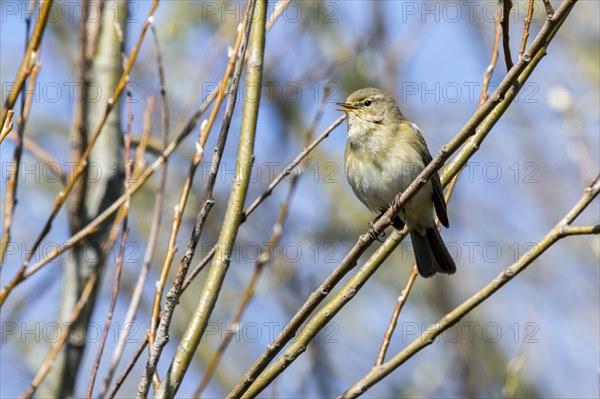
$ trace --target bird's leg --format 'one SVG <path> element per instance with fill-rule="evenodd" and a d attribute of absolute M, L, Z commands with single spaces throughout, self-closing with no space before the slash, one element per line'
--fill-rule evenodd
<path fill-rule="evenodd" d="M 383 212 L 379 214 L 376 218 L 368 223 L 368 233 L 371 238 L 380 242 L 384 242 L 383 237 L 385 237 L 385 232 L 383 232 L 379 235 L 375 232 L 374 225 L 383 215 L 385 212 L 384 210 Z"/>

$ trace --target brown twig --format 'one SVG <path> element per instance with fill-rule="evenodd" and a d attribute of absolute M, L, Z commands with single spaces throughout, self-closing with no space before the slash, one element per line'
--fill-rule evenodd
<path fill-rule="evenodd" d="M 524 21 L 524 30 L 521 43 L 519 54 L 519 60 L 521 59 L 525 51 L 527 42 L 529 36 L 529 32 L 533 14 L 534 8 L 534 4 L 535 0 L 529 0 L 529 3 L 527 15 Z"/>
<path fill-rule="evenodd" d="M 33 140 L 27 137 L 23 137 L 23 144 L 24 150 L 31 154 L 35 158 L 42 162 L 45 166 L 47 171 L 53 174 L 57 181 L 48 180 L 51 182 L 59 182 L 64 186 L 67 181 L 67 175 L 64 169 L 60 165 L 58 161 L 47 152 L 38 144 Z M 16 133 L 13 130 L 7 137 L 9 140 L 16 141 L 18 138 Z"/>
<path fill-rule="evenodd" d="M 269 31 L 273 25 L 288 5 L 291 1 L 292 0 L 285 0 L 278 2 L 276 7 L 273 11 L 267 22 L 266 27 L 267 31 Z"/>
<path fill-rule="evenodd" d="M 397 300 L 396 305 L 392 314 L 390 322 L 384 336 L 382 344 L 375 363 L 375 368 L 384 363 L 386 353 L 388 348 L 401 311 L 410 293 L 418 274 L 418 268 L 414 264 L 405 286 Z"/>
<path fill-rule="evenodd" d="M 499 47 L 500 39 L 502 35 L 502 27 L 499 18 L 500 6 L 498 5 L 496 9 L 494 14 L 495 28 L 495 36 L 492 51 L 492 55 L 490 63 L 486 69 L 483 80 L 482 89 L 479 101 L 479 105 L 482 105 L 488 98 L 488 93 L 487 93 L 490 81 L 497 62 L 499 51 Z"/>
<path fill-rule="evenodd" d="M 0 240 L 0 264 L 4 259 L 6 250 L 11 238 L 11 229 L 14 212 L 17 202 L 17 190 L 19 179 L 18 180 L 21 164 L 25 127 L 27 123 L 31 107 L 36 78 L 41 64 L 37 63 L 33 68 L 31 75 L 30 84 L 31 90 L 28 91 L 26 98 L 21 104 L 21 115 L 18 117 L 16 141 L 10 175 L 7 181 L 3 223 L 2 230 L 2 236 Z M 7 128 L 12 127 L 12 123 L 9 123 Z"/>
<path fill-rule="evenodd" d="M 543 0 L 544 5 L 546 10 L 546 18 L 547 20 L 551 20 L 554 16 L 555 12 L 549 0 Z"/>
<path fill-rule="evenodd" d="M 9 110 L 14 109 L 15 102 L 25 83 L 32 71 L 32 67 L 38 63 L 39 50 L 44 32 L 46 27 L 53 4 L 53 0 L 41 2 L 39 15 L 36 20 L 36 24 L 30 40 L 28 42 L 26 51 L 11 89 L 8 94 L 3 104 L 2 110 L 0 112 L 0 121 L 5 121 Z"/>
<path fill-rule="evenodd" d="M 6 117 L 4 121 L 2 129 L 0 135 L 0 144 L 1 144 L 5 137 L 11 132 L 13 128 L 12 117 L 14 113 L 14 111 L 12 110 L 8 110 Z"/>
<path fill-rule="evenodd" d="M 512 68 L 513 64 L 510 47 L 509 33 L 510 19 L 510 13 L 512 6 L 512 0 L 502 0 L 503 4 L 502 23 L 503 47 L 504 54 L 507 71 Z"/>
<path fill-rule="evenodd" d="M 148 342 L 147 336 L 145 336 L 128 364 L 122 373 L 115 382 L 115 384 L 107 396 L 110 399 L 114 398 L 125 380 L 128 376 L 140 357 L 144 351 Z"/>

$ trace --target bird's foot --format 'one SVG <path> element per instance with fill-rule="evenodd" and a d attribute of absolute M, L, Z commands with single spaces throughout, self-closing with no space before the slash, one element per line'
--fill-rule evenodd
<path fill-rule="evenodd" d="M 378 235 L 375 230 L 373 221 L 370 221 L 368 225 L 368 233 L 371 238 L 371 239 L 376 240 L 380 242 L 384 242 L 383 237 L 385 237 L 385 232 L 382 232 L 382 233 Z M 377 221 L 379 217 L 375 220 L 375 222 Z"/>

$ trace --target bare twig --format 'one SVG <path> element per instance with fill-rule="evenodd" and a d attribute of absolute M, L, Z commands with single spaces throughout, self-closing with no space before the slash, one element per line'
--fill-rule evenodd
<path fill-rule="evenodd" d="M 147 343 L 148 343 L 147 336 L 145 336 L 128 364 L 122 373 L 117 379 L 114 386 L 110 391 L 107 396 L 110 399 L 114 398 L 116 394 L 122 385 L 125 380 L 128 376 L 140 357 L 146 347 Z"/>
<path fill-rule="evenodd" d="M 269 31 L 279 17 L 291 1 L 292 0 L 285 0 L 277 2 L 277 5 L 272 14 L 268 19 L 266 27 L 267 31 Z"/>
<path fill-rule="evenodd" d="M 4 212 L 3 216 L 2 236 L 0 244 L 0 264 L 4 259 L 6 250 L 11 238 L 11 229 L 14 212 L 17 202 L 17 189 L 19 181 L 18 177 L 20 171 L 25 128 L 30 113 L 36 78 L 41 64 L 36 63 L 31 73 L 30 89 L 21 104 L 21 114 L 18 118 L 17 127 L 16 143 L 9 177 L 7 182 Z M 12 127 L 12 123 L 9 123 L 7 127 Z"/>
<path fill-rule="evenodd" d="M 380 366 L 384 361 L 387 350 L 391 341 L 391 338 L 395 329 L 399 315 L 410 293 L 414 283 L 418 275 L 418 270 L 415 263 L 412 269 L 406 284 L 397 300 L 397 303 L 394 309 L 390 322 L 386 331 L 384 337 L 381 347 L 376 360 L 375 367 Z"/>
<path fill-rule="evenodd" d="M 492 51 L 492 55 L 490 63 L 485 72 L 482 87 L 482 89 L 479 101 L 479 105 L 481 105 L 489 98 L 487 93 L 490 81 L 497 62 L 499 51 L 499 47 L 500 39 L 502 35 L 502 27 L 499 18 L 500 6 L 498 5 L 495 11 L 494 15 L 495 27 L 495 36 Z"/>
<path fill-rule="evenodd" d="M 41 2 L 39 15 L 36 19 L 36 24 L 30 40 L 27 45 L 27 48 L 16 77 L 12 86 L 3 104 L 0 114 L 0 121 L 5 121 L 9 110 L 14 109 L 15 102 L 27 79 L 32 71 L 32 67 L 37 64 L 40 46 L 53 4 L 53 0 Z"/>
<path fill-rule="evenodd" d="M 529 3 L 527 15 L 524 21 L 524 30 L 521 43 L 519 54 L 519 60 L 521 59 L 525 51 L 527 42 L 529 36 L 529 32 L 533 14 L 534 8 L 534 4 L 535 0 L 529 0 Z"/>
<path fill-rule="evenodd" d="M 502 23 L 503 47 L 504 54 L 507 71 L 511 69 L 513 65 L 510 47 L 509 33 L 510 19 L 510 12 L 512 8 L 512 0 L 502 0 L 503 4 Z"/>
<path fill-rule="evenodd" d="M 546 18 L 547 20 L 551 20 L 554 17 L 555 13 L 555 12 L 549 0 L 543 0 L 544 5 L 546 10 Z"/>
<path fill-rule="evenodd" d="M 0 135 L 0 144 L 1 144 L 5 137 L 11 132 L 13 128 L 12 117 L 14 113 L 14 111 L 12 110 L 8 110 L 6 117 L 4 121 L 2 129 Z"/>

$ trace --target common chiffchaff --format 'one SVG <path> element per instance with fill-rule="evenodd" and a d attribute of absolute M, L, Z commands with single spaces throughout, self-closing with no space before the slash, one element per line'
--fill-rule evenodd
<path fill-rule="evenodd" d="M 348 134 L 345 156 L 345 169 L 348 180 L 357 198 L 372 211 L 381 214 L 387 210 L 397 194 L 405 190 L 432 159 L 424 139 L 418 127 L 404 117 L 394 99 L 391 95 L 377 88 L 366 88 L 355 91 L 347 98 L 346 102 L 336 104 L 347 114 Z M 445 227 L 449 226 L 445 201 L 439 176 L 437 172 L 402 208 L 392 224 L 395 228 L 400 229 L 406 224 L 410 233 L 418 269 L 421 276 L 429 277 L 437 273 L 452 274 L 456 271 L 456 267 L 437 229 L 434 219 L 434 209 L 440 221 Z"/>

